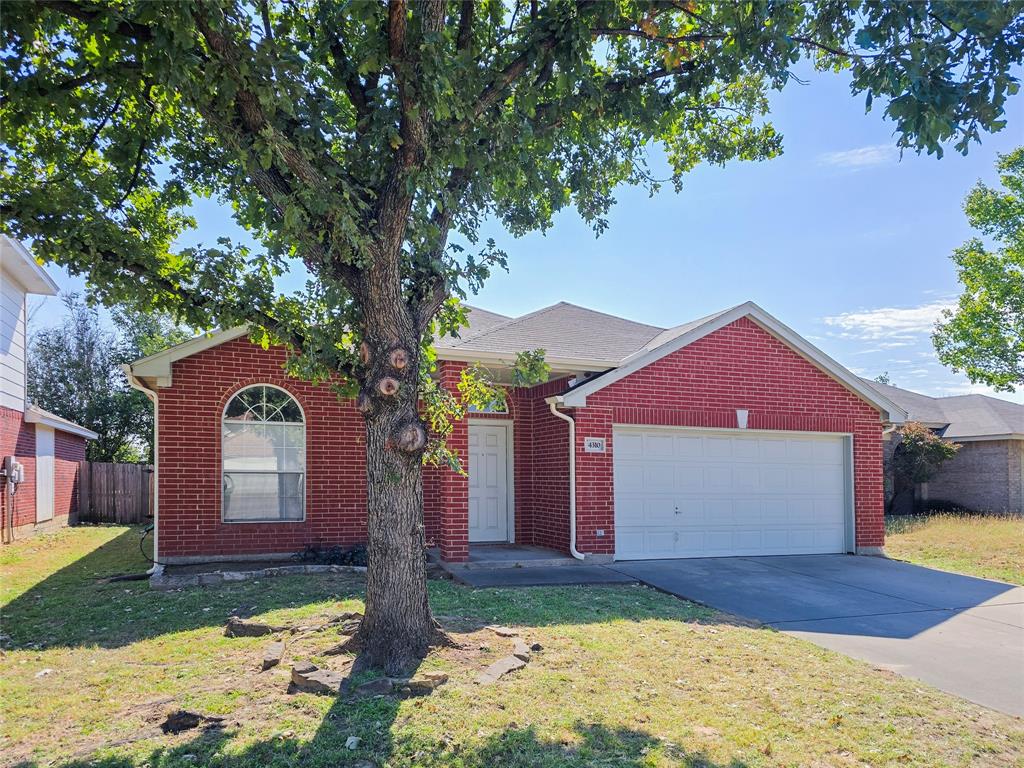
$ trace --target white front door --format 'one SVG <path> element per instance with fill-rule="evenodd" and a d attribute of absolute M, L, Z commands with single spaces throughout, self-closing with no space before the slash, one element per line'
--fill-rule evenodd
<path fill-rule="evenodd" d="M 616 427 L 613 442 L 616 558 L 629 559 L 838 553 L 846 551 L 849 470 L 845 438 L 832 435 Z"/>
<path fill-rule="evenodd" d="M 38 424 L 35 428 L 36 432 L 36 522 L 41 523 L 51 520 L 54 516 L 54 472 L 55 438 L 54 430 L 50 427 Z"/>
<path fill-rule="evenodd" d="M 508 487 L 508 430 L 506 425 L 472 425 L 468 426 L 469 524 L 469 542 L 505 542 L 509 540 Z"/>

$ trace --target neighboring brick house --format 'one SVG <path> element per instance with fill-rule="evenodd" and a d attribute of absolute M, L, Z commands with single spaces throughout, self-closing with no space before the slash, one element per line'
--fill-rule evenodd
<path fill-rule="evenodd" d="M 958 507 L 971 511 L 1018 514 L 1024 514 L 1024 405 L 984 395 L 966 395 L 935 398 L 887 385 L 871 382 L 875 388 L 908 412 L 908 419 L 922 423 L 944 438 L 961 446 L 955 457 L 943 464 L 932 478 L 915 489 L 916 507 Z M 891 440 L 887 446 L 887 455 L 896 449 L 897 443 Z"/>
<path fill-rule="evenodd" d="M 424 471 L 424 521 L 427 539 L 449 561 L 464 561 L 473 542 L 509 542 L 542 546 L 598 560 L 679 557 L 880 551 L 884 543 L 882 455 L 883 429 L 905 418 L 900 408 L 751 302 L 668 330 L 562 303 L 513 319 L 471 307 L 468 330 L 437 345 L 439 383 L 453 391 L 465 366 L 480 363 L 500 379 L 508 375 L 519 351 L 544 349 L 551 380 L 532 388 L 511 388 L 506 412 L 472 413 L 456 424 L 449 443 L 464 458 L 467 475 L 432 466 Z M 365 444 L 361 418 L 350 401 L 338 401 L 332 391 L 284 376 L 285 350 L 251 344 L 243 327 L 199 338 L 130 365 L 132 383 L 149 392 L 157 406 L 157 551 L 162 562 L 283 556 L 309 545 L 349 545 L 365 540 Z"/>
<path fill-rule="evenodd" d="M 26 402 L 26 297 L 30 294 L 55 296 L 58 287 L 18 241 L 0 234 L 0 474 L 0 523 L 4 543 L 29 534 L 65 525 L 77 512 L 79 463 L 85 459 L 85 441 L 98 436 L 93 432 Z M 8 471 L 15 461 L 22 469 L 21 482 L 14 482 Z"/>

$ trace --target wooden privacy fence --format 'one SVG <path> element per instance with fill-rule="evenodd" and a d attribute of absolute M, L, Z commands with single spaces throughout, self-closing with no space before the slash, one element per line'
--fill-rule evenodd
<path fill-rule="evenodd" d="M 79 500 L 78 521 L 84 523 L 109 523 L 126 524 L 141 523 L 152 517 L 153 493 L 153 469 L 150 465 L 91 462 L 81 462 L 79 466 Z"/>

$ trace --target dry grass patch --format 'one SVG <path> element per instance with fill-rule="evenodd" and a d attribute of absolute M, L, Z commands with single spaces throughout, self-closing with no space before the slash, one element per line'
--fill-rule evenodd
<path fill-rule="evenodd" d="M 292 638 L 283 665 L 260 673 L 263 646 L 272 638 L 224 638 L 223 622 L 238 611 L 275 623 L 311 623 L 360 606 L 361 582 L 349 576 L 296 576 L 160 594 L 141 584 L 96 584 L 95 577 L 138 567 L 136 530 L 80 529 L 55 536 L 47 546 L 16 544 L 5 553 L 0 575 L 22 585 L 8 592 L 0 689 L 4 712 L 0 763 L 125 768 L 348 766 L 365 765 L 439 768 L 641 766 L 1013 766 L 1024 762 L 1024 726 L 1021 722 L 771 630 L 737 624 L 704 608 L 638 586 L 471 590 L 446 582 L 431 582 L 431 601 L 460 646 L 437 650 L 420 669 L 446 671 L 451 680 L 428 697 L 359 699 L 287 693 L 290 660 L 305 657 L 326 668 L 345 669 L 344 659 L 319 655 L 338 638 L 330 630 Z M 476 685 L 476 673 L 510 650 L 511 640 L 480 628 L 489 623 L 517 627 L 527 641 L 543 645 L 526 667 L 489 686 Z M 181 707 L 225 718 L 220 727 L 166 736 L 157 726 L 169 709 Z"/>
<path fill-rule="evenodd" d="M 886 550 L 888 556 L 922 565 L 1020 585 L 1024 585 L 1024 521 L 1023 517 L 939 514 L 927 516 L 894 517 L 887 520 Z"/>

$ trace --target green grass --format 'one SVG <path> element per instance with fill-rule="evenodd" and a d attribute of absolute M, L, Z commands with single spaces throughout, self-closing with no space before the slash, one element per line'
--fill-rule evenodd
<path fill-rule="evenodd" d="M 361 580 L 348 576 L 295 576 L 168 593 L 151 592 L 144 582 L 96 583 L 99 576 L 144 568 L 134 528 L 83 528 L 9 546 L 2 553 L 4 655 L 0 661 L 0 699 L 3 709 L 0 763 L 114 768 L 352 766 L 363 760 L 375 765 L 416 768 L 711 766 L 1008 766 L 1024 764 L 1024 726 L 1021 722 L 774 631 L 742 625 L 703 608 L 642 587 L 577 587 L 474 591 L 446 582 L 430 583 L 434 610 L 460 645 L 435 651 L 423 663 L 423 669 L 444 669 L 452 679 L 428 698 L 358 700 L 287 693 L 290 660 L 305 657 L 341 670 L 344 659 L 318 655 L 337 638 L 323 632 L 291 640 L 285 665 L 267 672 L 257 671 L 265 638 L 223 638 L 223 621 L 236 610 L 278 621 L 307 621 L 361 605 Z M 544 646 L 527 667 L 486 688 L 473 683 L 476 673 L 511 648 L 511 642 L 481 628 L 486 622 L 518 626 L 527 640 Z M 178 706 L 226 717 L 223 729 L 167 736 L 157 727 L 167 711 Z M 349 735 L 361 738 L 357 750 L 344 747 Z"/>
<path fill-rule="evenodd" d="M 891 557 L 935 568 L 1024 585 L 1024 517 L 942 514 L 892 517 L 886 521 L 886 552 Z"/>

